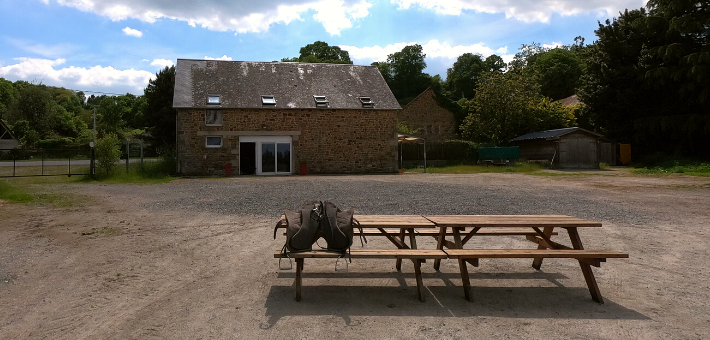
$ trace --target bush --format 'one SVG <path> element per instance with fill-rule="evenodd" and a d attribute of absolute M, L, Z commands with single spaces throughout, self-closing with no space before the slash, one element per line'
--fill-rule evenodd
<path fill-rule="evenodd" d="M 104 173 L 108 177 L 113 171 L 117 162 L 120 160 L 121 152 L 119 145 L 120 142 L 118 138 L 115 134 L 109 134 L 101 138 L 96 141 L 95 149 L 97 162 L 97 169 Z M 97 171 L 97 175 L 99 175 L 99 171 Z"/>

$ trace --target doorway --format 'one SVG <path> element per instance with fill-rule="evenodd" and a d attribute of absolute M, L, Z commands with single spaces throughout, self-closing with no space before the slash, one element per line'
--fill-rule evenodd
<path fill-rule="evenodd" d="M 289 136 L 245 136 L 240 139 L 240 164 L 241 174 L 272 175 L 292 174 L 292 138 Z"/>
<path fill-rule="evenodd" d="M 240 145 L 240 175 L 256 175 L 256 142 L 241 142 Z"/>

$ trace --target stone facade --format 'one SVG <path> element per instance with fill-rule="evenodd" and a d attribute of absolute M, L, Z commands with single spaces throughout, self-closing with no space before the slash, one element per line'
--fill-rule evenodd
<path fill-rule="evenodd" d="M 222 109 L 222 126 L 206 126 L 205 121 L 205 109 L 178 109 L 177 133 L 178 137 L 178 166 L 181 173 L 188 175 L 225 175 L 225 164 L 231 164 L 233 174 L 239 174 L 239 149 L 240 138 L 244 136 L 292 136 L 292 174 L 299 174 L 300 164 L 306 164 L 308 174 L 350 173 L 392 173 L 397 171 L 397 137 L 396 128 L 397 110 L 345 109 Z M 222 136 L 222 146 L 218 148 L 206 148 L 206 136 Z"/>
<path fill-rule="evenodd" d="M 412 130 L 419 130 L 416 135 L 424 138 L 428 141 L 441 141 L 457 138 L 456 131 L 457 129 L 454 116 L 451 112 L 438 105 L 435 98 L 436 94 L 430 87 L 402 109 L 398 115 L 398 122 L 403 122 L 406 126 Z"/>

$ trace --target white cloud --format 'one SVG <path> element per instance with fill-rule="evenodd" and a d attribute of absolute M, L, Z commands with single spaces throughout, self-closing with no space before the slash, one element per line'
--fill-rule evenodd
<path fill-rule="evenodd" d="M 77 49 L 76 46 L 69 44 L 63 44 L 47 45 L 20 39 L 12 38 L 7 38 L 7 41 L 12 45 L 25 52 L 47 58 L 59 58 L 71 53 Z"/>
<path fill-rule="evenodd" d="M 142 37 L 143 33 L 141 31 L 128 27 L 126 27 L 122 30 L 126 35 L 131 36 L 138 37 Z"/>
<path fill-rule="evenodd" d="M 498 0 L 391 0 L 391 3 L 398 5 L 400 9 L 408 9 L 413 6 L 435 11 L 436 13 L 448 15 L 459 15 L 464 11 L 474 11 L 484 13 L 505 13 L 506 18 L 514 18 L 526 22 L 548 22 L 554 12 L 562 15 L 573 15 L 587 13 L 597 13 L 609 16 L 615 15 L 627 8 L 632 9 L 639 8 L 645 5 L 648 0 L 589 0 L 585 1 L 575 0 L 544 0 L 540 1 L 534 0 L 502 1 Z"/>
<path fill-rule="evenodd" d="M 167 67 L 173 66 L 174 64 L 172 60 L 162 59 L 154 59 L 151 63 L 151 65 L 160 67 L 161 69 Z"/>
<path fill-rule="evenodd" d="M 220 60 L 231 61 L 233 60 L 232 57 L 229 57 L 226 55 L 221 56 L 223 57 L 215 58 L 207 56 L 204 57 L 205 60 Z"/>
<path fill-rule="evenodd" d="M 542 47 L 546 49 L 552 49 L 563 46 L 562 42 L 553 42 L 550 44 L 542 44 Z"/>
<path fill-rule="evenodd" d="M 459 56 L 465 53 L 469 53 L 480 54 L 486 57 L 493 54 L 499 54 L 505 61 L 512 60 L 513 55 L 507 55 L 507 46 L 499 48 L 495 50 L 482 44 L 464 45 L 460 45 L 452 46 L 446 43 L 442 43 L 437 40 L 430 40 L 429 42 L 422 44 L 423 51 L 427 59 L 441 58 L 450 60 L 452 64 Z M 339 45 L 340 48 L 347 51 L 352 59 L 360 64 L 369 64 L 375 61 L 386 61 L 387 55 L 401 51 L 405 46 L 416 44 L 415 42 L 402 42 L 381 47 L 377 45 L 369 47 L 364 47 L 360 48 L 355 46 Z"/>
<path fill-rule="evenodd" d="M 76 8 L 83 11 L 95 13 L 109 18 L 114 21 L 126 20 L 130 18 L 152 23 L 161 18 L 183 21 L 194 27 L 198 25 L 214 31 L 233 31 L 239 33 L 266 31 L 271 25 L 279 23 L 288 24 L 295 20 L 303 20 L 302 14 L 314 10 L 314 19 L 322 24 L 328 33 L 339 36 L 341 30 L 353 27 L 353 21 L 366 17 L 372 0 L 287 0 L 237 1 L 196 1 L 178 0 L 174 1 L 154 0 L 51 0 L 59 4 Z M 45 4 L 50 0 L 43 0 Z"/>
<path fill-rule="evenodd" d="M 66 59 L 58 59 L 54 60 L 29 58 L 16 58 L 18 63 L 11 65 L 0 67 L 0 76 L 13 80 L 21 80 L 36 81 L 48 85 L 88 91 L 100 91 L 114 93 L 127 93 L 142 94 L 145 87 L 150 79 L 154 77 L 153 73 L 147 71 L 130 69 L 126 70 L 119 70 L 112 67 L 95 66 L 88 68 L 71 66 L 62 68 L 57 67 L 66 63 Z"/>

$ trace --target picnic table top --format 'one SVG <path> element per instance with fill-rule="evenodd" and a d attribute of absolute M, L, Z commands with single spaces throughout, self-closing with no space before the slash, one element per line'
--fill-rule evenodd
<path fill-rule="evenodd" d="M 581 219 L 574 217 L 563 215 L 426 215 L 425 217 L 436 224 L 441 227 L 455 227 L 459 228 L 466 227 L 602 227 L 601 223 Z"/>
<path fill-rule="evenodd" d="M 405 229 L 420 228 L 454 227 L 459 228 L 486 227 L 506 228 L 535 227 L 602 227 L 601 223 L 564 215 L 355 215 L 354 217 L 359 221 L 362 228 L 401 228 Z M 286 218 L 281 215 L 281 219 Z"/>

